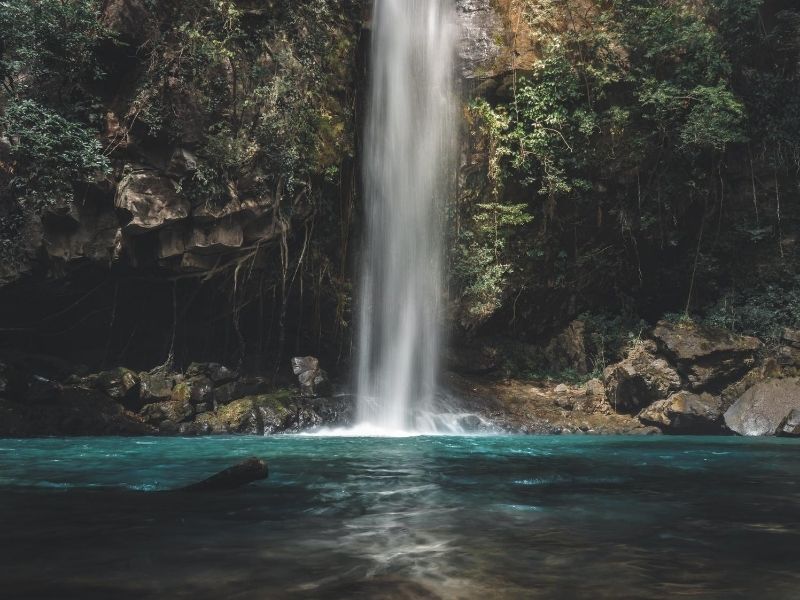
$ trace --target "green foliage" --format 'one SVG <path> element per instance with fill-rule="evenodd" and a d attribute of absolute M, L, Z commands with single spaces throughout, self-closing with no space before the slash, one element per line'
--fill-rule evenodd
<path fill-rule="evenodd" d="M 592 377 L 601 377 L 604 368 L 608 365 L 623 359 L 628 349 L 633 345 L 639 342 L 647 328 L 647 324 L 641 319 L 629 314 L 615 314 L 599 312 L 601 313 L 584 313 L 578 317 L 585 325 L 587 352 L 590 362 Z"/>
<path fill-rule="evenodd" d="M 5 113 L 0 120 L 0 126 L 10 140 L 12 160 L 17 166 L 8 182 L 8 191 L 23 206 L 36 212 L 49 205 L 73 201 L 74 185 L 91 181 L 110 170 L 109 162 L 93 132 L 80 124 L 69 120 L 32 100 L 23 100 L 7 105 Z"/>
<path fill-rule="evenodd" d="M 780 233 L 798 221 L 796 168 L 800 167 L 800 100 L 797 65 L 800 60 L 800 10 L 787 10 L 774 14 L 768 30 L 760 12 L 767 9 L 761 0 L 618 0 L 612 3 L 585 3 L 574 0 L 526 0 L 520 4 L 540 57 L 530 69 L 514 78 L 510 95 L 472 102 L 471 135 L 491 140 L 475 148 L 486 155 L 486 187 L 462 206 L 460 241 L 452 246 L 457 284 L 462 291 L 482 282 L 484 321 L 491 311 L 515 312 L 518 295 L 541 296 L 555 289 L 568 290 L 588 303 L 611 300 L 627 315 L 636 302 L 676 311 L 701 306 L 732 278 L 739 265 L 733 258 L 746 231 L 752 244 L 771 244 L 774 253 L 781 248 Z M 492 214 L 476 219 L 483 207 L 494 204 L 514 207 L 537 220 L 507 229 L 499 262 L 484 228 Z M 610 279 L 617 289 L 608 293 Z M 668 280 L 672 289 L 659 289 Z"/>
<path fill-rule="evenodd" d="M 505 204 L 501 201 L 505 175 L 500 163 L 511 152 L 503 143 L 501 135 L 507 124 L 507 118 L 494 112 L 486 102 L 479 100 L 470 106 L 470 117 L 478 127 L 480 136 L 487 145 L 488 159 L 487 175 L 489 190 L 488 195 L 492 201 L 472 204 L 468 226 L 462 229 L 456 241 L 452 271 L 462 290 L 462 298 L 471 317 L 479 321 L 492 314 L 501 304 L 513 267 L 510 261 L 514 254 L 513 245 L 518 230 L 531 222 L 533 218 L 527 211 L 526 203 Z"/>
<path fill-rule="evenodd" d="M 195 178 L 184 183 L 184 192 L 201 202 L 222 201 L 245 181 L 247 187 L 238 191 L 256 195 L 273 195 L 281 189 L 296 193 L 308 189 L 312 178 L 339 164 L 343 155 L 353 154 L 352 140 L 345 138 L 352 109 L 331 92 L 350 92 L 345 67 L 352 59 L 353 44 L 350 19 L 354 5 L 322 0 L 300 3 L 285 1 L 271 3 L 270 8 L 249 10 L 234 0 L 192 0 L 175 5 L 167 21 L 169 27 L 153 47 L 150 68 L 140 83 L 138 95 L 129 117 L 146 123 L 153 135 L 165 135 L 171 139 L 201 138 L 198 151 L 199 165 Z"/>
<path fill-rule="evenodd" d="M 0 194 L 4 201 L 0 208 L 0 243 L 4 260 L 13 255 L 24 223 L 52 205 L 66 206 L 73 201 L 76 187 L 92 181 L 110 171 L 110 164 L 96 136 L 95 125 L 100 118 L 98 101 L 88 89 L 104 76 L 97 55 L 99 44 L 112 38 L 99 21 L 101 0 L 1 0 L 0 6 L 0 133 L 5 143 L 5 153 L 0 158 Z"/>
<path fill-rule="evenodd" d="M 17 94 L 31 95 L 39 98 L 46 97 L 53 101 L 63 100 L 65 105 L 75 99 L 70 96 L 77 87 L 100 78 L 102 74 L 95 52 L 98 44 L 110 36 L 99 20 L 102 0 L 2 0 L 0 4 L 0 38 L 4 52 L 0 53 L 0 72 L 7 90 Z"/>
<path fill-rule="evenodd" d="M 706 312 L 704 320 L 706 323 L 748 335 L 754 335 L 773 343 L 778 342 L 785 327 L 800 328 L 800 275 L 793 275 L 777 281 L 752 282 L 751 285 L 729 291 L 710 309 Z"/>

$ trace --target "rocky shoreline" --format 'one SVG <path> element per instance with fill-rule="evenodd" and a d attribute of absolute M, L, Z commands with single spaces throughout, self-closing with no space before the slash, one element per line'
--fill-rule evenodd
<path fill-rule="evenodd" d="M 617 434 L 800 435 L 800 332 L 787 330 L 779 347 L 767 348 L 758 339 L 689 323 L 670 323 L 662 320 L 646 338 L 633 343 L 624 360 L 606 367 L 601 377 L 580 385 L 508 378 L 489 371 L 478 374 L 445 372 L 435 412 L 452 415 L 449 426 L 465 431 L 534 434 Z M 265 435 L 298 432 L 324 426 L 345 428 L 355 422 L 355 401 L 351 394 L 337 393 L 315 357 L 297 357 L 291 363 L 300 385 L 279 387 L 266 377 L 247 376 L 218 363 L 193 363 L 182 373 L 163 366 L 140 372 L 121 367 L 97 373 L 85 373 L 60 360 L 26 356 L 0 358 L 0 436 L 13 437 L 65 435 L 196 435 L 231 434 Z"/>

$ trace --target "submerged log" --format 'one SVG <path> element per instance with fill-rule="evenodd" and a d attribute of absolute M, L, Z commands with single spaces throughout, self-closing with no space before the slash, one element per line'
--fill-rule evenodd
<path fill-rule="evenodd" d="M 202 492 L 207 491 L 219 491 L 235 489 L 251 482 L 268 478 L 268 467 L 267 462 L 256 457 L 251 457 L 202 481 L 179 489 L 178 491 Z"/>

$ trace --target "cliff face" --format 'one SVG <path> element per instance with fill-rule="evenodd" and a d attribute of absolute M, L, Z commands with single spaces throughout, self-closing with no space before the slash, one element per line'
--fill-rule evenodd
<path fill-rule="evenodd" d="M 320 355 L 328 368 L 347 365 L 351 347 L 352 270 L 359 229 L 358 139 L 369 16 L 369 2 L 98 0 L 25 2 L 14 0 L 0 17 L 3 30 L 0 157 L 0 334 L 4 348 L 58 354 L 99 369 L 122 363 L 145 370 L 165 361 L 212 360 L 273 368 L 293 353 Z M 459 193 L 449 208 L 450 330 L 457 349 L 454 364 L 504 348 L 506 368 L 517 372 L 597 371 L 620 356 L 627 339 L 666 313 L 682 313 L 764 338 L 800 323 L 796 230 L 798 14 L 789 1 L 621 3 L 617 8 L 582 0 L 458 0 L 463 116 Z"/>
<path fill-rule="evenodd" d="M 799 148 L 797 95 L 800 57 L 800 13 L 788 2 L 622 2 L 611 6 L 600 2 L 532 0 L 464 1 L 457 3 L 465 34 L 461 48 L 465 102 L 459 194 L 451 213 L 451 330 L 463 354 L 521 342 L 511 353 L 517 369 L 542 372 L 563 370 L 563 361 L 545 356 L 572 320 L 580 319 L 590 370 L 598 371 L 618 356 L 627 342 L 667 313 L 685 316 L 777 342 L 783 327 L 800 325 L 798 274 L 796 161 L 784 150 Z"/>
<path fill-rule="evenodd" d="M 68 7 L 51 2 L 12 2 L 4 11 L 3 77 L 6 84 L 0 103 L 5 114 L 0 159 L 2 262 L 0 266 L 0 327 L 7 347 L 64 355 L 92 365 L 132 362 L 148 367 L 175 356 L 183 362 L 199 355 L 235 363 L 250 355 L 265 368 L 290 345 L 341 359 L 346 338 L 350 224 L 356 186 L 354 169 L 357 89 L 361 77 L 360 40 L 362 9 L 359 2 L 238 2 L 118 0 L 82 0 Z M 12 35 L 12 31 L 29 26 L 33 30 Z"/>

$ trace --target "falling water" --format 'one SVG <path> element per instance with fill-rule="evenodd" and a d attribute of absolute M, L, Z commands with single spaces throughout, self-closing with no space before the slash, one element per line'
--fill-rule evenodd
<path fill-rule="evenodd" d="M 364 149 L 364 185 L 367 227 L 361 277 L 359 351 L 357 378 L 360 422 L 385 429 L 408 430 L 422 427 L 418 417 L 430 404 L 435 386 L 440 350 L 439 315 L 442 291 L 443 217 L 445 199 L 449 191 L 455 145 L 453 67 L 456 38 L 452 0 L 375 0 L 371 57 L 371 80 Z"/>

